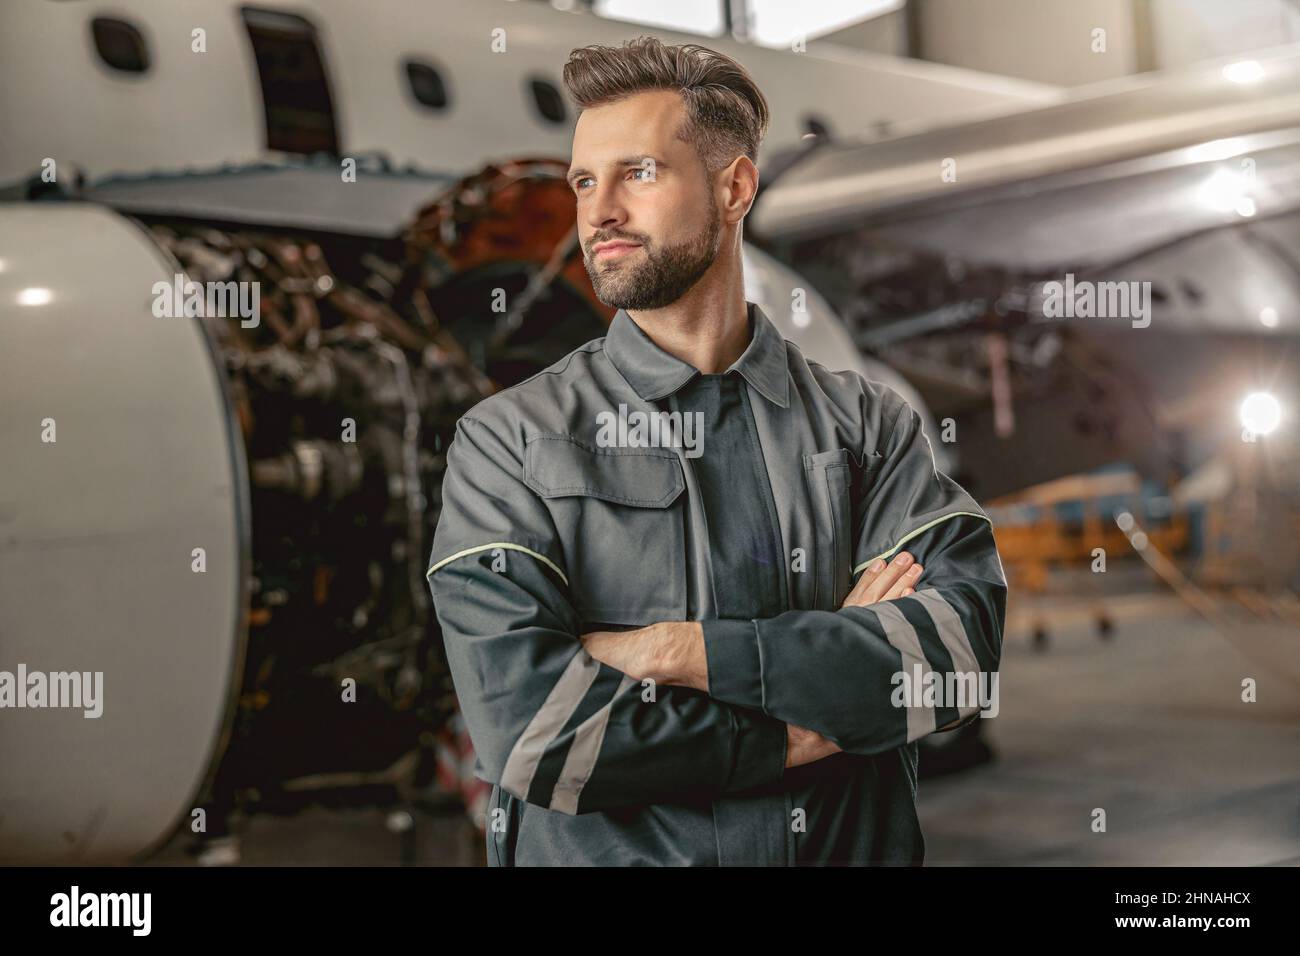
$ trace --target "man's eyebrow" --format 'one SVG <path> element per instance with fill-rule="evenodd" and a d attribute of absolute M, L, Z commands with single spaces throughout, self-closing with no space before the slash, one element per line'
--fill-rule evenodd
<path fill-rule="evenodd" d="M 668 168 L 668 164 L 657 157 L 646 154 L 644 155 L 630 156 L 614 161 L 613 165 L 624 168 L 637 167 L 642 167 L 649 159 L 655 168 Z M 581 167 L 570 167 L 565 181 L 571 183 L 578 177 L 592 175 L 591 171 Z"/>

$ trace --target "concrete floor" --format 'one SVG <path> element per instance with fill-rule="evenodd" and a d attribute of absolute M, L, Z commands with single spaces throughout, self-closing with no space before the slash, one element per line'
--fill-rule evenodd
<path fill-rule="evenodd" d="M 1300 630 L 1241 618 L 1226 636 L 1141 574 L 1107 575 L 1111 597 L 1095 594 L 1096 578 L 1063 584 L 1061 593 L 1090 596 L 1023 598 L 1012 605 L 1001 664 L 999 717 L 982 721 L 984 738 L 996 752 L 994 762 L 948 777 L 920 781 L 919 810 L 927 842 L 926 865 L 1300 865 Z M 386 810 L 311 810 L 292 817 L 257 817 L 240 822 L 240 862 L 246 865 L 397 865 L 405 860 L 424 865 L 482 865 L 482 842 L 463 816 L 414 815 L 406 836 L 390 828 Z M 149 861 L 149 865 L 191 865 L 180 838 Z M 1102 604 L 1116 625 L 1109 640 L 1098 639 L 1091 614 Z M 1031 639 L 1035 618 L 1049 624 L 1048 646 L 1036 650 Z M 1259 703 L 1241 703 L 1242 678 L 1256 678 Z M 1106 811 L 1106 833 L 1092 833 L 1092 812 L 1099 807 Z"/>
<path fill-rule="evenodd" d="M 1008 625 L 1000 677 L 1001 715 L 985 721 L 984 735 L 996 754 L 994 762 L 957 776 L 922 781 L 917 799 L 927 842 L 927 865 L 1300 865 L 1300 683 L 1293 674 L 1300 661 L 1300 630 L 1238 616 L 1226 636 L 1165 591 L 1103 599 L 1117 626 L 1110 640 L 1099 640 L 1089 614 L 1092 600 L 1052 599 L 1024 602 Z M 1032 610 L 1042 610 L 1052 629 L 1046 650 L 1033 650 L 1028 619 Z M 1241 702 L 1244 677 L 1256 678 L 1258 703 Z M 1092 811 L 1106 810 L 1106 833 L 1092 832 Z"/>
<path fill-rule="evenodd" d="M 229 857 L 230 844 L 215 844 L 206 865 L 285 866 L 397 866 L 401 865 L 478 866 L 486 864 L 483 838 L 463 815 L 410 814 L 413 827 L 399 832 L 389 828 L 390 811 L 375 808 L 339 810 L 314 807 L 292 816 L 256 816 L 246 819 L 236 818 L 233 827 L 239 834 L 237 859 Z M 143 864 L 149 866 L 190 866 L 200 863 L 188 851 L 190 844 L 187 833 L 173 840 Z"/>

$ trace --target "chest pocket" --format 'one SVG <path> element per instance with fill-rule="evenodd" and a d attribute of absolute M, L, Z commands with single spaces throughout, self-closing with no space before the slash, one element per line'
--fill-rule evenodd
<path fill-rule="evenodd" d="M 804 468 L 812 505 L 812 518 L 815 546 L 813 557 L 814 587 L 814 609 L 836 610 L 849 592 L 852 548 L 850 540 L 851 522 L 851 456 L 847 448 L 828 451 L 804 456 Z"/>
<path fill-rule="evenodd" d="M 524 480 L 529 487 L 546 499 L 561 537 L 574 605 L 585 627 L 603 623 L 640 626 L 667 620 L 686 619 L 686 574 L 685 481 L 680 460 L 672 450 L 593 448 L 563 435 L 542 435 L 529 439 L 525 455 Z"/>
<path fill-rule="evenodd" d="M 813 559 L 814 583 L 813 608 L 821 610 L 838 610 L 852 587 L 852 570 L 859 519 L 884 458 L 873 452 L 865 455 L 860 467 L 848 449 L 842 448 L 804 456 L 804 470 L 812 506 L 812 519 L 815 547 Z"/>

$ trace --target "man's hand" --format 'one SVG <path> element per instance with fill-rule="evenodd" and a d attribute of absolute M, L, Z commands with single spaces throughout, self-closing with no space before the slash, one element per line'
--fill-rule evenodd
<path fill-rule="evenodd" d="M 923 569 L 909 552 L 902 551 L 888 564 L 882 559 L 878 559 L 866 568 L 841 607 L 857 606 L 864 607 L 878 602 L 911 595 Z"/>
<path fill-rule="evenodd" d="M 618 670 L 637 680 L 655 679 L 655 646 L 657 642 L 653 633 L 655 625 L 648 627 L 625 631 L 594 631 L 580 635 L 580 640 L 587 651 L 593 658 Z"/>
<path fill-rule="evenodd" d="M 787 723 L 787 749 L 785 767 L 790 768 L 813 762 L 842 750 L 839 746 L 816 732 Z"/>
<path fill-rule="evenodd" d="M 593 658 L 618 670 L 637 680 L 653 680 L 657 683 L 685 686 L 704 691 L 708 689 L 707 659 L 704 647 L 702 627 L 698 622 L 661 622 L 643 628 L 619 632 L 595 631 L 581 635 L 580 639 L 587 651 Z"/>

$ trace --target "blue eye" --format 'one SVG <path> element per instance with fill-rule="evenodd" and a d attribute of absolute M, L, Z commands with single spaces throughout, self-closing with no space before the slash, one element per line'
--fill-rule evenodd
<path fill-rule="evenodd" d="M 639 181 L 654 181 L 654 171 L 651 167 L 639 166 L 628 169 L 628 175 L 645 174 L 645 177 Z M 587 188 L 584 184 L 592 180 L 592 177 L 584 176 L 574 180 L 572 184 L 573 190 L 578 191 Z"/>

